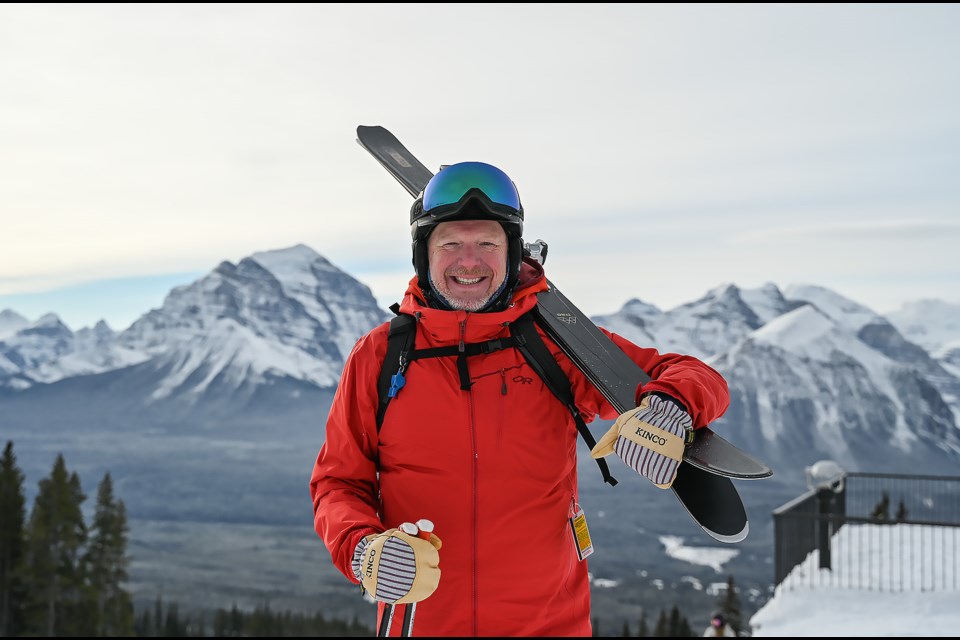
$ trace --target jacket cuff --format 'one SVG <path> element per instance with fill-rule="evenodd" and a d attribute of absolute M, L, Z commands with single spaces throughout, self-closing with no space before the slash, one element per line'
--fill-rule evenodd
<path fill-rule="evenodd" d="M 643 398 L 651 395 L 659 397 L 660 399 L 671 403 L 689 414 L 689 410 L 682 401 L 668 394 L 661 391 L 644 391 L 640 388 L 637 398 L 638 407 Z"/>
<path fill-rule="evenodd" d="M 379 533 L 376 529 L 365 529 L 356 534 L 356 540 L 353 553 L 351 560 L 351 570 L 358 583 L 360 582 L 361 570 L 360 560 L 365 549 L 369 542 L 367 538 L 371 535 Z"/>

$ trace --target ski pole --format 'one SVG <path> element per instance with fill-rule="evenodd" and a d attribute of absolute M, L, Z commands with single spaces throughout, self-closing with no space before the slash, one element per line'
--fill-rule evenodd
<path fill-rule="evenodd" d="M 378 637 L 385 637 L 389 636 L 389 632 L 392 624 L 393 614 L 393 604 L 386 604 L 378 632 Z"/>
<path fill-rule="evenodd" d="M 413 625 L 417 602 L 408 605 L 404 616 L 401 634 L 404 637 L 412 637 Z M 422 539 L 429 541 L 434 528 L 433 522 L 426 519 L 421 519 L 413 526 L 417 529 L 416 535 Z"/>
<path fill-rule="evenodd" d="M 417 524 L 406 522 L 401 523 L 398 529 L 409 535 L 415 535 L 428 541 L 434 525 L 429 520 L 421 519 Z M 389 636 L 395 611 L 393 604 L 387 603 L 385 607 L 383 616 L 377 637 L 385 637 Z M 401 637 L 409 637 L 412 631 L 413 618 L 415 613 L 416 603 L 411 603 L 406 606 L 401 629 Z M 429 527 L 429 530 L 422 532 L 418 526 L 421 523 Z"/>

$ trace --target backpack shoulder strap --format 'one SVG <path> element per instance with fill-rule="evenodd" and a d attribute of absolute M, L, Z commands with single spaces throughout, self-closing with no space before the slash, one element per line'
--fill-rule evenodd
<path fill-rule="evenodd" d="M 451 356 L 455 357 L 462 390 L 468 391 L 472 385 L 467 364 L 467 357 L 484 354 L 517 346 L 516 337 L 494 339 L 483 342 L 419 349 L 415 349 L 415 344 L 417 317 L 398 311 L 400 306 L 395 303 L 390 308 L 397 316 L 391 319 L 388 335 L 387 350 L 381 366 L 378 384 L 377 429 L 381 428 L 389 402 L 406 383 L 405 373 L 410 363 L 423 358 L 446 357 Z"/>
<path fill-rule="evenodd" d="M 416 333 L 416 319 L 411 315 L 399 312 L 399 304 L 394 303 L 390 308 L 397 315 L 391 319 L 388 335 L 387 351 L 381 367 L 380 375 L 378 381 L 378 392 L 379 400 L 376 418 L 378 433 L 382 424 L 389 401 L 405 383 L 403 374 L 409 361 L 408 357 L 414 346 Z"/>
<path fill-rule="evenodd" d="M 551 391 L 572 414 L 578 431 L 590 449 L 595 446 L 596 442 L 577 408 L 569 380 L 544 342 L 536 328 L 533 311 L 524 314 L 510 325 L 511 333 L 517 341 L 517 347 L 531 366 Z M 614 487 L 618 482 L 610 473 L 604 458 L 596 458 L 597 463 L 605 482 Z"/>

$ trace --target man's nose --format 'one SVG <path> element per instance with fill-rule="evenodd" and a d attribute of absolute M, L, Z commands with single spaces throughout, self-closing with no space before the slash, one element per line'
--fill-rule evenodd
<path fill-rule="evenodd" d="M 482 264 L 481 252 L 477 246 L 470 244 L 465 244 L 460 247 L 458 255 L 458 263 L 463 266 L 472 266 Z"/>

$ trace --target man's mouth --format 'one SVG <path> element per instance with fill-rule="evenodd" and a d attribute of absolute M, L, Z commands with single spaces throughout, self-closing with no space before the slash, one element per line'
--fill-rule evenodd
<path fill-rule="evenodd" d="M 464 286 L 476 284 L 480 282 L 485 278 L 483 276 L 475 277 L 451 276 L 452 280 L 456 283 Z"/>

